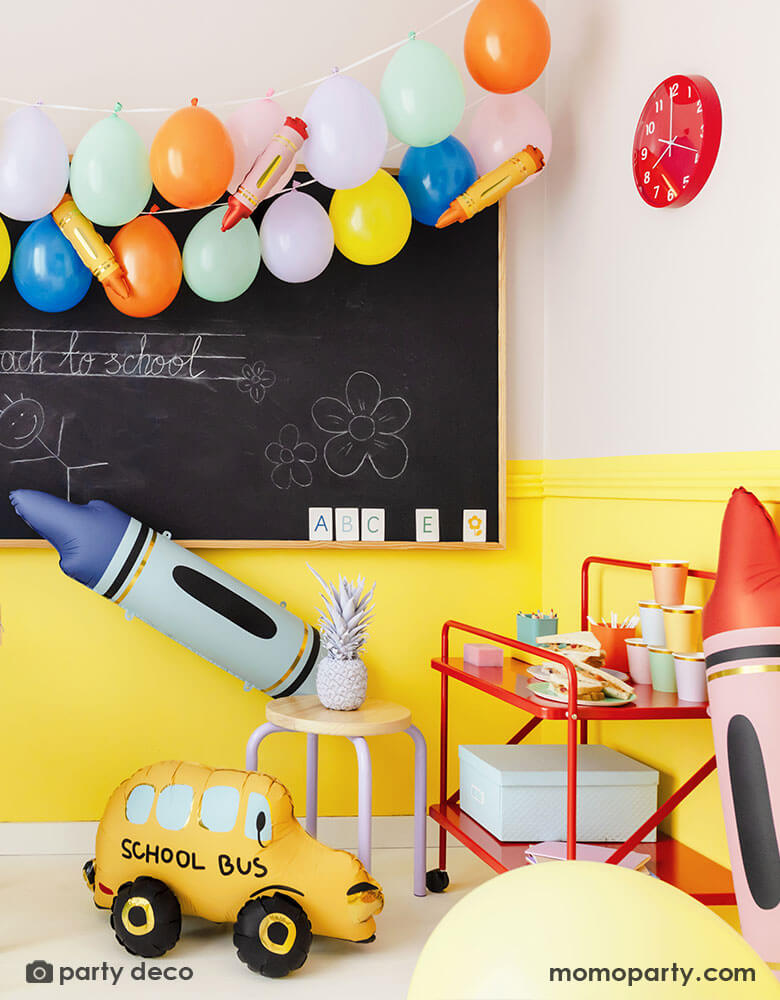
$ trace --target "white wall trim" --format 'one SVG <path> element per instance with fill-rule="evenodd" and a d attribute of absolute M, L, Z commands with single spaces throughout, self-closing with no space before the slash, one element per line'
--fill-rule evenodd
<path fill-rule="evenodd" d="M 1 822 L 0 827 L 0 856 L 25 855 L 71 855 L 88 856 L 93 854 L 97 822 Z M 393 848 L 411 848 L 414 844 L 413 816 L 374 816 L 372 827 L 372 845 L 374 849 Z M 357 850 L 357 817 L 318 817 L 318 839 L 333 847 Z M 438 828 L 431 819 L 427 819 L 427 844 L 432 845 Z M 302 824 L 306 821 L 299 817 Z"/>

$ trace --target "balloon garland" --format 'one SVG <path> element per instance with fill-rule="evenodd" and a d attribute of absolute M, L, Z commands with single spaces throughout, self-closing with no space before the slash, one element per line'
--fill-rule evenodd
<path fill-rule="evenodd" d="M 478 0 L 465 31 L 464 54 L 470 75 L 488 93 L 480 100 L 465 144 L 452 135 L 467 109 L 463 81 L 452 59 L 439 47 L 414 35 L 352 64 L 351 68 L 395 49 L 382 77 L 379 99 L 355 79 L 337 70 L 317 82 L 300 118 L 290 117 L 270 90 L 265 98 L 246 101 L 223 121 L 193 99 L 189 106 L 172 111 L 157 131 L 148 154 L 140 134 L 122 117 L 120 104 L 86 132 L 70 161 L 59 129 L 40 106 L 24 106 L 7 117 L 0 136 L 0 214 L 29 223 L 12 252 L 7 228 L 0 217 L 0 282 L 9 268 L 19 294 L 38 311 L 60 312 L 78 305 L 96 276 L 116 310 L 134 317 L 156 316 L 173 302 L 183 280 L 203 300 L 226 302 L 246 292 L 257 276 L 262 258 L 273 277 L 292 284 L 313 280 L 327 268 L 335 248 L 350 260 L 365 267 L 385 263 L 403 250 L 414 221 L 432 227 L 466 220 L 526 179 L 532 181 L 550 157 L 551 130 L 542 109 L 522 90 L 538 79 L 550 54 L 550 33 L 545 17 L 532 0 Z M 207 208 L 229 193 L 228 206 L 217 205 L 194 224 L 181 251 L 163 220 L 145 210 L 154 188 L 178 211 Z M 289 182 L 300 158 L 315 182 L 333 190 L 329 210 Z M 408 147 L 397 180 L 382 168 L 389 132 Z M 267 209 L 258 230 L 250 218 L 261 202 L 281 194 Z M 110 242 L 94 226 L 118 228 Z M 466 0 L 431 27 L 475 2 Z"/>

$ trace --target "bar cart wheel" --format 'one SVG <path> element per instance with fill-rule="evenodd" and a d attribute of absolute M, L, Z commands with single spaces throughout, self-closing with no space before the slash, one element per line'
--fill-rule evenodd
<path fill-rule="evenodd" d="M 426 874 L 426 886 L 429 891 L 433 893 L 442 893 L 448 888 L 450 881 L 447 872 L 440 869 L 431 869 Z"/>

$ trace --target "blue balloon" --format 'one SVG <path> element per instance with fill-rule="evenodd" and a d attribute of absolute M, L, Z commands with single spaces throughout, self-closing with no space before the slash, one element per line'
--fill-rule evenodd
<path fill-rule="evenodd" d="M 426 147 L 410 147 L 403 158 L 398 177 L 398 181 L 408 198 L 414 219 L 432 227 L 454 199 L 465 191 L 477 178 L 478 174 L 474 160 L 465 146 L 452 135 L 437 144 Z"/>
<path fill-rule="evenodd" d="M 51 216 L 47 215 L 28 226 L 18 241 L 13 255 L 12 272 L 15 285 L 20 294 L 32 307 L 45 312 L 59 312 L 67 310 L 78 304 L 85 296 L 90 287 L 92 276 Z"/>

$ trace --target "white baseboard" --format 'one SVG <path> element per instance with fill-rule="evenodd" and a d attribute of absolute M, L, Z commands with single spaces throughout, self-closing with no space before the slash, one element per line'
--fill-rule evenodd
<path fill-rule="evenodd" d="M 88 855 L 94 852 L 97 822 L 0 822 L 0 855 Z M 412 816 L 374 816 L 372 823 L 372 846 L 377 849 L 410 848 L 414 846 L 414 825 Z M 357 848 L 357 817 L 319 817 L 317 834 L 319 839 L 333 847 L 353 850 Z M 438 826 L 427 819 L 427 837 L 429 846 L 434 844 Z"/>

